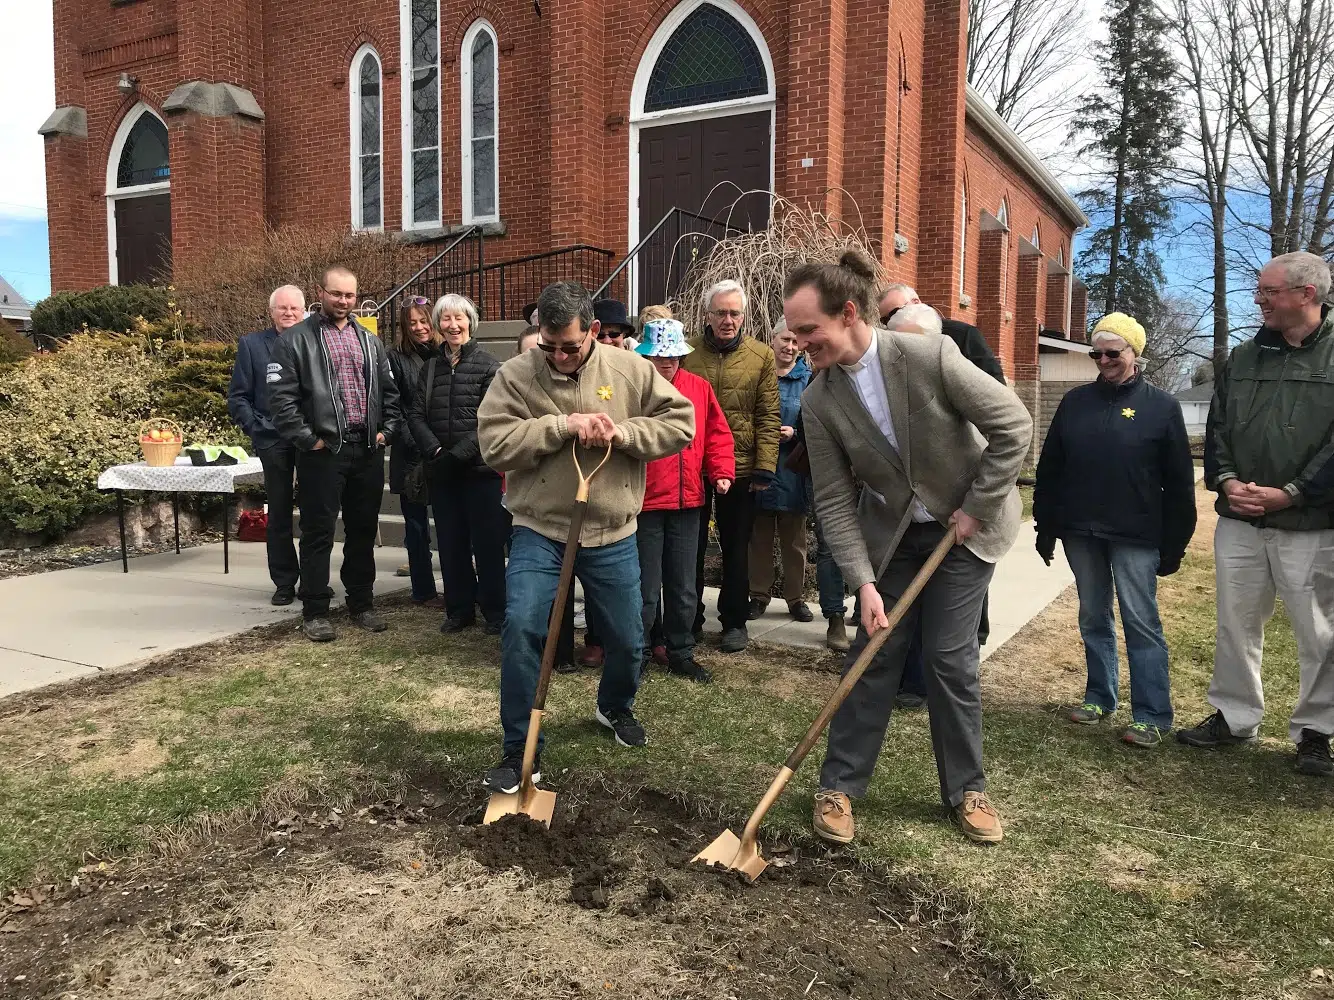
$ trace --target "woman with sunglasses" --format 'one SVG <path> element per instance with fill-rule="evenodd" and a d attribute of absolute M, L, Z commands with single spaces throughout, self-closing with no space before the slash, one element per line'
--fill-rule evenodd
<path fill-rule="evenodd" d="M 427 504 L 411 502 L 404 493 L 407 469 L 422 458 L 405 420 L 391 445 L 389 473 L 390 491 L 399 496 L 404 525 L 404 543 L 408 553 L 408 574 L 411 579 L 411 592 L 414 603 L 425 607 L 443 609 L 445 601 L 437 593 L 430 546 L 429 509 Z M 440 338 L 431 324 L 429 299 L 412 296 L 401 306 L 388 356 L 404 414 L 409 411 L 421 373 L 427 360 L 438 348 Z"/>
<path fill-rule="evenodd" d="M 1133 747 L 1156 748 L 1173 725 L 1168 650 L 1156 604 L 1156 578 L 1178 570 L 1196 523 L 1193 462 L 1180 406 L 1168 393 L 1150 384 L 1136 367 L 1147 337 L 1141 324 L 1123 313 L 1109 313 L 1093 328 L 1090 353 L 1101 373 L 1095 382 L 1071 390 L 1063 398 L 1048 430 L 1038 466 L 1033 508 L 1039 555 L 1050 565 L 1058 537 L 1075 578 L 1080 602 L 1079 625 L 1085 648 L 1088 679 L 1083 703 L 1069 712 L 1069 721 L 1092 727 L 1111 715 L 1118 703 L 1118 659 L 1112 600 L 1114 589 L 1119 603 L 1129 664 L 1132 720 L 1120 737 Z"/>

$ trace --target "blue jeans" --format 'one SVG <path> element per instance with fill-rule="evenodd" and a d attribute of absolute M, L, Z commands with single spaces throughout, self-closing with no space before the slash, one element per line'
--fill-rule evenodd
<path fill-rule="evenodd" d="M 438 596 L 433 569 L 429 527 L 429 509 L 426 505 L 413 503 L 400 495 L 400 503 L 404 524 L 404 545 L 407 551 L 410 571 L 412 600 L 420 602 L 428 601 Z"/>
<path fill-rule="evenodd" d="M 1168 729 L 1173 723 L 1169 676 L 1169 654 L 1156 603 L 1156 573 L 1160 555 L 1156 548 L 1109 541 L 1096 537 L 1079 535 L 1061 538 L 1064 551 L 1076 581 L 1080 604 L 1079 627 L 1085 647 L 1088 676 L 1085 701 L 1112 713 L 1118 702 L 1118 659 L 1112 601 L 1115 586 L 1125 637 L 1129 664 L 1133 721 Z"/>
<path fill-rule="evenodd" d="M 507 608 L 502 637 L 500 708 L 505 754 L 521 752 L 526 738 L 551 611 L 556 593 L 565 544 L 518 525 L 513 530 L 506 579 Z M 578 549 L 575 569 L 589 609 L 596 607 L 605 657 L 597 698 L 597 707 L 605 713 L 631 709 L 639 683 L 643 642 L 642 605 L 638 548 L 634 534 L 611 545 Z"/>
<path fill-rule="evenodd" d="M 845 584 L 838 566 L 825 540 L 817 518 L 815 525 L 817 544 L 816 566 L 820 608 L 823 617 L 828 618 L 835 615 L 846 616 Z"/>

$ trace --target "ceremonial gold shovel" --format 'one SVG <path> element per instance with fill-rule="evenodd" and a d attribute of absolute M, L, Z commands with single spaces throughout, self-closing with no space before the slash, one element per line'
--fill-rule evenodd
<path fill-rule="evenodd" d="M 570 521 L 559 581 L 554 599 L 524 751 L 519 789 L 512 793 L 495 792 L 490 797 L 483 820 L 484 825 L 493 823 L 506 815 L 523 814 L 549 828 L 554 813 L 556 795 L 553 791 L 536 789 L 532 777 L 546 698 L 553 669 L 562 621 L 573 576 L 583 521 L 586 513 L 590 483 L 611 455 L 611 444 L 597 466 L 585 477 L 578 458 L 578 439 L 573 442 L 572 453 L 579 481 Z"/>
<path fill-rule="evenodd" d="M 821 734 L 885 641 L 899 623 L 957 540 L 955 530 L 952 525 L 888 615 L 887 625 L 874 635 L 843 678 L 803 738 L 789 756 L 751 815 L 739 838 L 728 828 L 691 860 L 742 872 L 753 883 L 768 866 L 757 845 L 758 828 L 763 819 L 811 750 Z"/>

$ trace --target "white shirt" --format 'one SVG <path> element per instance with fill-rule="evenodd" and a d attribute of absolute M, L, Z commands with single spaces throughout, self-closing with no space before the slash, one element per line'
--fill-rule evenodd
<path fill-rule="evenodd" d="M 852 365 L 840 365 L 851 380 L 866 411 L 896 453 L 900 451 L 892 419 L 884 376 L 878 357 L 878 332 L 872 327 L 873 334 L 870 345 L 859 361 Z M 920 523 L 934 522 L 935 518 L 930 514 L 920 500 L 914 496 L 912 507 L 912 521 Z M 870 490 L 883 504 L 884 498 L 875 491 Z"/>

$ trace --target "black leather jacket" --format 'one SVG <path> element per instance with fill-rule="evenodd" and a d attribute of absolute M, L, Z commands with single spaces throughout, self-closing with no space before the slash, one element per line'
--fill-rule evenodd
<path fill-rule="evenodd" d="M 273 422 L 280 436 L 300 450 L 313 450 L 319 439 L 336 453 L 344 443 L 347 424 L 339 394 L 334 386 L 333 365 L 320 333 L 320 316 L 313 315 L 283 333 L 274 345 L 267 380 L 270 387 L 270 404 Z M 362 346 L 368 399 L 367 440 L 373 445 L 379 432 L 391 441 L 401 422 L 399 397 L 385 347 L 351 318 Z"/>

